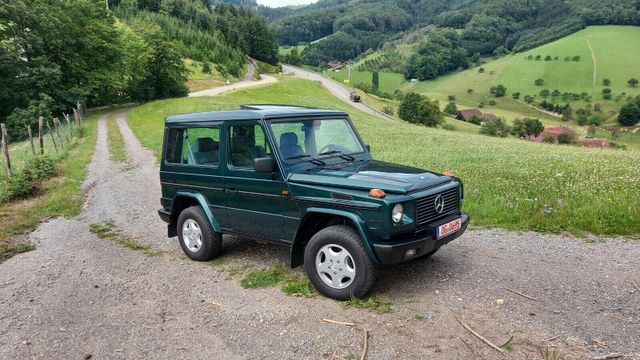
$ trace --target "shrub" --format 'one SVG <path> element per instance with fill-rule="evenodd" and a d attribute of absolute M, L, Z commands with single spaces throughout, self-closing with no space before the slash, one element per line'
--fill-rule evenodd
<path fill-rule="evenodd" d="M 570 135 L 566 133 L 560 133 L 557 138 L 558 144 L 569 144 L 573 143 L 573 137 Z"/>
<path fill-rule="evenodd" d="M 577 56 L 573 56 L 572 60 L 578 62 L 576 61 L 580 61 L 580 56 L 576 55 Z"/>
<path fill-rule="evenodd" d="M 551 61 L 552 59 L 552 57 L 548 55 L 543 59 L 546 61 Z"/>
<path fill-rule="evenodd" d="M 451 101 L 445 106 L 444 111 L 447 114 L 454 115 L 458 113 L 458 109 L 455 103 L 456 102 Z"/>
<path fill-rule="evenodd" d="M 467 121 L 470 123 L 477 125 L 481 125 L 484 120 L 476 115 L 474 115 Z"/>
<path fill-rule="evenodd" d="M 480 67 L 478 71 L 480 73 L 484 73 L 485 71 L 485 69 L 481 67 Z"/>
<path fill-rule="evenodd" d="M 612 90 L 609 88 L 604 88 L 602 91 L 603 100 L 604 99 L 611 99 L 612 95 Z"/>
<path fill-rule="evenodd" d="M 611 80 L 607 78 L 604 78 L 602 82 L 602 85 L 605 86 L 610 86 L 611 84 Z"/>
<path fill-rule="evenodd" d="M 391 105 L 386 105 L 382 108 L 382 112 L 388 115 L 393 116 L 395 112 L 395 110 L 393 106 Z"/>
<path fill-rule="evenodd" d="M 45 155 L 43 156 L 38 156 L 26 162 L 24 168 L 19 172 L 13 176 L 5 180 L 6 194 L 0 198 L 0 203 L 13 199 L 27 196 L 33 193 L 38 181 L 49 177 L 55 173 L 55 163 L 54 159 Z"/>
<path fill-rule="evenodd" d="M 488 104 L 491 106 L 493 106 L 497 104 L 495 100 L 491 99 L 493 100 L 489 100 Z"/>
<path fill-rule="evenodd" d="M 520 96 L 520 92 L 516 92 L 512 94 L 512 98 L 517 100 L 517 98 L 518 100 Z"/>
<path fill-rule="evenodd" d="M 512 129 L 501 119 L 497 119 L 499 120 L 485 122 L 483 126 L 481 127 L 480 132 L 482 134 L 492 136 L 506 137 Z"/>
<path fill-rule="evenodd" d="M 544 80 L 540 78 L 538 80 L 537 78 L 534 82 L 536 86 L 540 86 L 544 85 Z"/>
<path fill-rule="evenodd" d="M 638 85 L 639 81 L 639 80 L 635 78 L 632 78 L 628 80 L 628 83 L 630 87 L 636 87 Z"/>
<path fill-rule="evenodd" d="M 456 100 L 456 96 L 454 95 L 448 95 L 448 101 L 452 102 Z"/>
<path fill-rule="evenodd" d="M 640 122 L 640 109 L 636 104 L 632 103 L 628 103 L 622 107 L 618 116 L 618 121 L 621 125 L 626 126 L 633 126 L 639 122 Z"/>
<path fill-rule="evenodd" d="M 548 137 L 544 137 L 543 142 L 549 144 L 555 144 L 556 140 L 555 138 L 551 136 L 546 136 Z"/>

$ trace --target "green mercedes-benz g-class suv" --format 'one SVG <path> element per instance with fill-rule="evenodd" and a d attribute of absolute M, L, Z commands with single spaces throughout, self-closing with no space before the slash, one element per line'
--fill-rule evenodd
<path fill-rule="evenodd" d="M 160 216 L 168 225 L 168 237 L 178 236 L 181 247 L 187 256 L 200 262 L 219 256 L 223 234 L 237 235 L 289 246 L 292 268 L 304 264 L 308 277 L 321 294 L 340 300 L 363 296 L 374 283 L 376 264 L 393 264 L 431 255 L 443 245 L 463 234 L 469 222 L 469 215 L 460 211 L 463 200 L 463 184 L 458 178 L 409 167 L 374 160 L 345 112 L 279 105 L 245 105 L 238 110 L 206 112 L 166 117 L 160 176 L 162 191 Z"/>

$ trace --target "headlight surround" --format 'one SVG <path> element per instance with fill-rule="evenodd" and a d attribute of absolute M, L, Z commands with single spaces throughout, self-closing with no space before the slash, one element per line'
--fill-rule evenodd
<path fill-rule="evenodd" d="M 402 221 L 404 214 L 404 209 L 402 205 L 398 203 L 393 206 L 391 214 L 391 217 L 394 224 L 398 224 Z"/>

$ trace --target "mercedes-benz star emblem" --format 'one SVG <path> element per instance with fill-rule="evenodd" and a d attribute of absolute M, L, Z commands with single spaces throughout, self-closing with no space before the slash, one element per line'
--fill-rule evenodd
<path fill-rule="evenodd" d="M 435 199 L 434 203 L 435 207 L 435 211 L 439 214 L 440 214 L 444 211 L 445 201 L 444 203 L 444 198 L 440 195 L 438 195 Z"/>

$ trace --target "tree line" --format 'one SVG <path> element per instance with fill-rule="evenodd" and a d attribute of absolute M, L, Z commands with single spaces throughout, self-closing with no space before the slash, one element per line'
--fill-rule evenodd
<path fill-rule="evenodd" d="M 181 96 L 188 94 L 185 84 L 188 73 L 182 59 L 188 57 L 204 60 L 215 60 L 223 71 L 239 73 L 244 61 L 244 53 L 274 64 L 277 59 L 277 48 L 274 37 L 264 21 L 253 13 L 226 4 L 212 8 L 203 0 L 110 0 L 108 11 L 103 0 L 0 0 L 0 118 L 0 122 L 5 122 L 12 140 L 20 140 L 26 136 L 26 126 L 34 124 L 40 116 L 47 118 L 70 110 L 77 101 L 84 100 L 89 106 Z"/>

